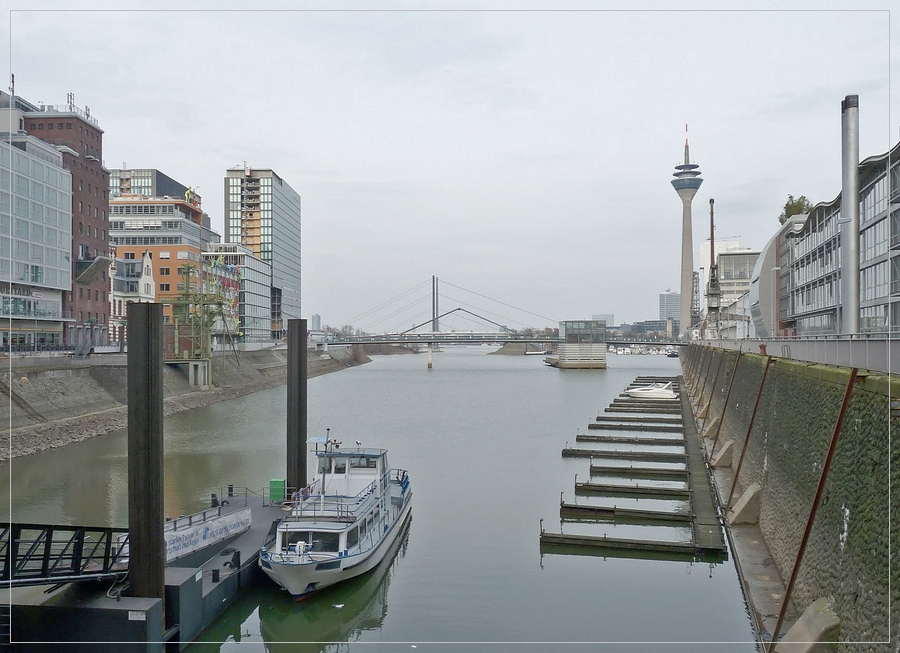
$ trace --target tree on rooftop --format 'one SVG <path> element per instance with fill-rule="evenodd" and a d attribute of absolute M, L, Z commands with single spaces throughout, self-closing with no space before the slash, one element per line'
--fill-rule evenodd
<path fill-rule="evenodd" d="M 800 214 L 808 214 L 812 207 L 811 202 L 803 195 L 795 199 L 793 195 L 789 195 L 788 199 L 783 208 L 782 212 L 779 216 L 779 220 L 780 224 L 784 224 L 789 217 Z"/>

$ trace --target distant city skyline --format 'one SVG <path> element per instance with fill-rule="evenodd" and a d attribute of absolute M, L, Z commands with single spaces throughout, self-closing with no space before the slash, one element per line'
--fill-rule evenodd
<path fill-rule="evenodd" d="M 870 0 L 851 10 L 833 3 L 789 2 L 767 12 L 728 2 L 713 11 L 668 11 L 649 3 L 625 12 L 603 1 L 573 7 L 526 2 L 516 9 L 577 9 L 571 11 L 485 11 L 472 1 L 451 7 L 457 11 L 416 11 L 443 7 L 414 2 L 397 11 L 358 11 L 353 3 L 339 2 L 322 11 L 246 11 L 237 3 L 197 3 L 195 11 L 144 11 L 145 5 L 126 0 L 121 9 L 80 12 L 14 10 L 3 18 L 12 35 L 7 68 L 15 77 L 16 94 L 35 102 L 62 104 L 70 91 L 102 124 L 104 166 L 159 169 L 200 193 L 214 228 L 225 236 L 222 171 L 246 162 L 273 168 L 303 198 L 302 317 L 317 313 L 338 325 L 436 276 L 528 312 L 496 311 L 505 325 L 538 327 L 593 314 L 598 303 L 627 323 L 654 318 L 660 288 L 679 286 L 680 210 L 668 183 L 684 143 L 684 124 L 689 123 L 691 152 L 706 179 L 695 199 L 693 252 L 705 236 L 701 208 L 715 197 L 717 232 L 741 235 L 741 245 L 759 251 L 778 229 L 777 217 L 789 194 L 830 202 L 840 190 L 840 100 L 850 93 L 859 93 L 861 158 L 886 152 L 897 139 L 900 108 L 888 90 L 898 65 L 900 18 Z M 161 41 L 191 43 L 190 65 L 179 48 L 159 48 Z M 420 323 L 415 305 L 397 322 Z M 689 57 L 690 69 L 672 64 L 675 54 Z M 254 56 L 235 56 L 235 42 Z M 461 296 L 447 288 L 448 304 Z"/>

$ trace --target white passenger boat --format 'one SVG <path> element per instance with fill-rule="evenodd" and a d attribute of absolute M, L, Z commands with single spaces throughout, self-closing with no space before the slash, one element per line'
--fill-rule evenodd
<path fill-rule="evenodd" d="M 407 471 L 388 467 L 387 450 L 362 448 L 358 442 L 355 448 L 341 449 L 341 441 L 328 438 L 313 438 L 314 448 L 310 453 L 316 464 L 315 480 L 284 502 L 285 515 L 278 524 L 274 539 L 266 544 L 260 552 L 259 565 L 267 575 L 299 601 L 315 591 L 370 571 L 386 556 L 411 514 L 411 490 Z"/>
<path fill-rule="evenodd" d="M 626 390 L 626 394 L 633 398 L 656 399 L 675 399 L 676 395 L 671 382 L 666 383 L 655 383 L 650 385 L 637 387 Z"/>

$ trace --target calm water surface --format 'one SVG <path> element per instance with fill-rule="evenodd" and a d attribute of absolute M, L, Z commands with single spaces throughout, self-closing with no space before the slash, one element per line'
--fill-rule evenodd
<path fill-rule="evenodd" d="M 560 452 L 637 374 L 678 374 L 678 360 L 657 356 L 612 356 L 606 371 L 562 371 L 545 367 L 540 356 L 490 356 L 486 347 L 453 348 L 435 355 L 434 369 L 427 370 L 425 356 L 378 356 L 369 364 L 309 381 L 310 435 L 323 434 L 329 426 L 334 437 L 389 449 L 392 466 L 409 469 L 414 494 L 413 520 L 394 557 L 374 572 L 295 604 L 286 593 L 265 582 L 240 598 L 189 650 L 199 652 L 408 650 L 479 651 L 549 650 L 546 642 L 566 643 L 565 651 L 690 651 L 702 646 L 709 651 L 754 651 L 751 628 L 733 562 L 710 564 L 539 553 L 540 519 L 548 530 L 559 530 L 559 495 L 572 502 L 575 475 L 588 480 L 588 460 L 562 458 Z M 166 419 L 165 470 L 167 516 L 188 513 L 206 506 L 210 492 L 228 483 L 259 489 L 285 474 L 285 387 L 174 415 Z M 126 436 L 117 432 L 77 445 L 13 461 L 0 469 L 11 480 L 13 521 L 127 526 Z M 563 532 L 678 540 L 689 538 L 687 527 L 566 523 Z M 679 510 L 681 502 L 579 497 L 584 503 Z"/>

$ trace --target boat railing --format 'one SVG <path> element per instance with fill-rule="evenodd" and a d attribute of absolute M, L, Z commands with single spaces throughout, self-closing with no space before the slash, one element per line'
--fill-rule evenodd
<path fill-rule="evenodd" d="M 164 532 L 175 531 L 208 521 L 216 518 L 221 515 L 221 506 L 217 506 L 189 515 L 183 515 L 166 521 L 164 525 Z"/>
<path fill-rule="evenodd" d="M 391 483 L 400 485 L 403 493 L 405 494 L 410 484 L 409 478 L 407 470 L 397 469 L 390 469 L 389 476 Z"/>
<path fill-rule="evenodd" d="M 374 481 L 352 497 L 347 496 L 315 494 L 316 480 L 313 483 L 292 494 L 291 500 L 282 502 L 283 507 L 289 514 L 284 518 L 288 520 L 295 518 L 318 518 L 342 521 L 354 521 L 356 511 L 367 497 L 375 492 L 378 484 Z"/>

